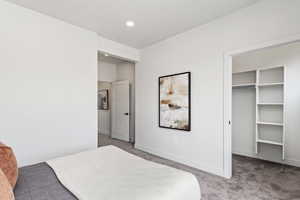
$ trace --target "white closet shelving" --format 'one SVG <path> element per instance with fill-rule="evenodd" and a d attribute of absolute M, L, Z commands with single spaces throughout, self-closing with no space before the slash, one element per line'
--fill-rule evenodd
<path fill-rule="evenodd" d="M 247 83 L 243 84 L 236 84 L 232 86 L 233 88 L 244 87 L 253 87 L 256 85 L 253 83 Z"/>
<path fill-rule="evenodd" d="M 277 83 L 266 83 L 258 84 L 259 87 L 263 87 L 274 86 L 280 86 L 285 84 L 283 82 L 279 82 Z"/>
<path fill-rule="evenodd" d="M 255 91 L 255 100 L 256 107 L 255 116 L 256 120 L 255 129 L 255 150 L 256 154 L 259 154 L 260 146 L 265 144 L 269 145 L 273 145 L 280 146 L 282 150 L 282 160 L 286 159 L 285 158 L 285 100 L 285 70 L 284 66 L 275 67 L 261 68 L 257 70 L 234 73 L 232 83 L 233 81 L 233 89 L 253 88 Z"/>
<path fill-rule="evenodd" d="M 271 105 L 283 106 L 283 103 L 278 103 L 274 102 L 276 103 L 272 102 L 270 102 L 264 103 L 266 102 L 262 103 L 259 102 L 258 105 L 265 106 L 263 105 L 268 105 L 273 106 Z"/>

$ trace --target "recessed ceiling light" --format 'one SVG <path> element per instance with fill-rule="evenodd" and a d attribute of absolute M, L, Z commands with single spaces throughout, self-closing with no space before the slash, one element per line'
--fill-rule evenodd
<path fill-rule="evenodd" d="M 129 27 L 134 27 L 135 26 L 135 22 L 130 20 L 126 21 L 126 26 Z"/>
<path fill-rule="evenodd" d="M 104 56 L 107 57 L 110 55 L 106 53 L 105 52 Z"/>

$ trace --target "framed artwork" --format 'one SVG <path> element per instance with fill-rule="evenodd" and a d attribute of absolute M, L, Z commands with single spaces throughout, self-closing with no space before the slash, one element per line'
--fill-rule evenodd
<path fill-rule="evenodd" d="M 190 131 L 191 129 L 191 79 L 191 72 L 186 72 L 164 76 L 159 77 L 159 127 L 179 130 L 186 131 Z"/>
<path fill-rule="evenodd" d="M 102 90 L 99 90 L 98 93 L 98 110 L 109 110 L 109 101 L 108 90 L 106 89 Z"/>

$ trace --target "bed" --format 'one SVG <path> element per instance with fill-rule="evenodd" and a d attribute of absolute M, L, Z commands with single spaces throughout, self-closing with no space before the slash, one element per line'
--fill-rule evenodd
<path fill-rule="evenodd" d="M 200 200 L 200 191 L 198 181 L 192 174 L 163 165 L 151 162 L 135 156 L 113 146 L 106 146 L 98 149 L 64 157 L 55 159 L 50 161 L 22 169 L 20 175 L 20 179 L 15 190 L 16 200 L 73 200 L 77 199 L 82 200 L 97 200 L 101 199 L 110 200 L 180 200 L 184 199 L 195 200 Z"/>

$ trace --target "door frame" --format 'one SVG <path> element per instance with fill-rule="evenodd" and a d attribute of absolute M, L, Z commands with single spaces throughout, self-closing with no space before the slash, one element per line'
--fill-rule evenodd
<path fill-rule="evenodd" d="M 300 41 L 300 34 L 282 38 L 250 46 L 236 50 L 223 53 L 224 58 L 223 63 L 223 109 L 223 153 L 224 151 L 223 158 L 223 174 L 225 178 L 232 178 L 232 129 L 231 125 L 232 117 L 232 61 L 234 56 L 244 53 L 267 48 L 279 46 Z"/>
<path fill-rule="evenodd" d="M 114 114 L 115 110 L 115 106 L 114 106 L 116 102 L 116 101 L 113 95 L 114 95 L 114 86 L 117 85 L 124 84 L 126 83 L 129 87 L 129 109 L 128 114 L 129 112 L 128 120 L 129 118 L 128 123 L 128 128 L 129 126 L 128 133 L 128 140 L 126 140 L 126 142 L 130 142 L 130 132 L 131 116 L 130 118 L 131 114 L 130 105 L 131 104 L 130 95 L 130 82 L 129 80 L 125 80 L 123 81 L 116 81 L 112 82 L 112 88 L 111 86 L 112 92 L 112 96 L 111 100 L 112 100 L 111 106 L 112 104 L 111 109 L 111 138 L 113 138 L 113 123 L 115 112 Z"/>

